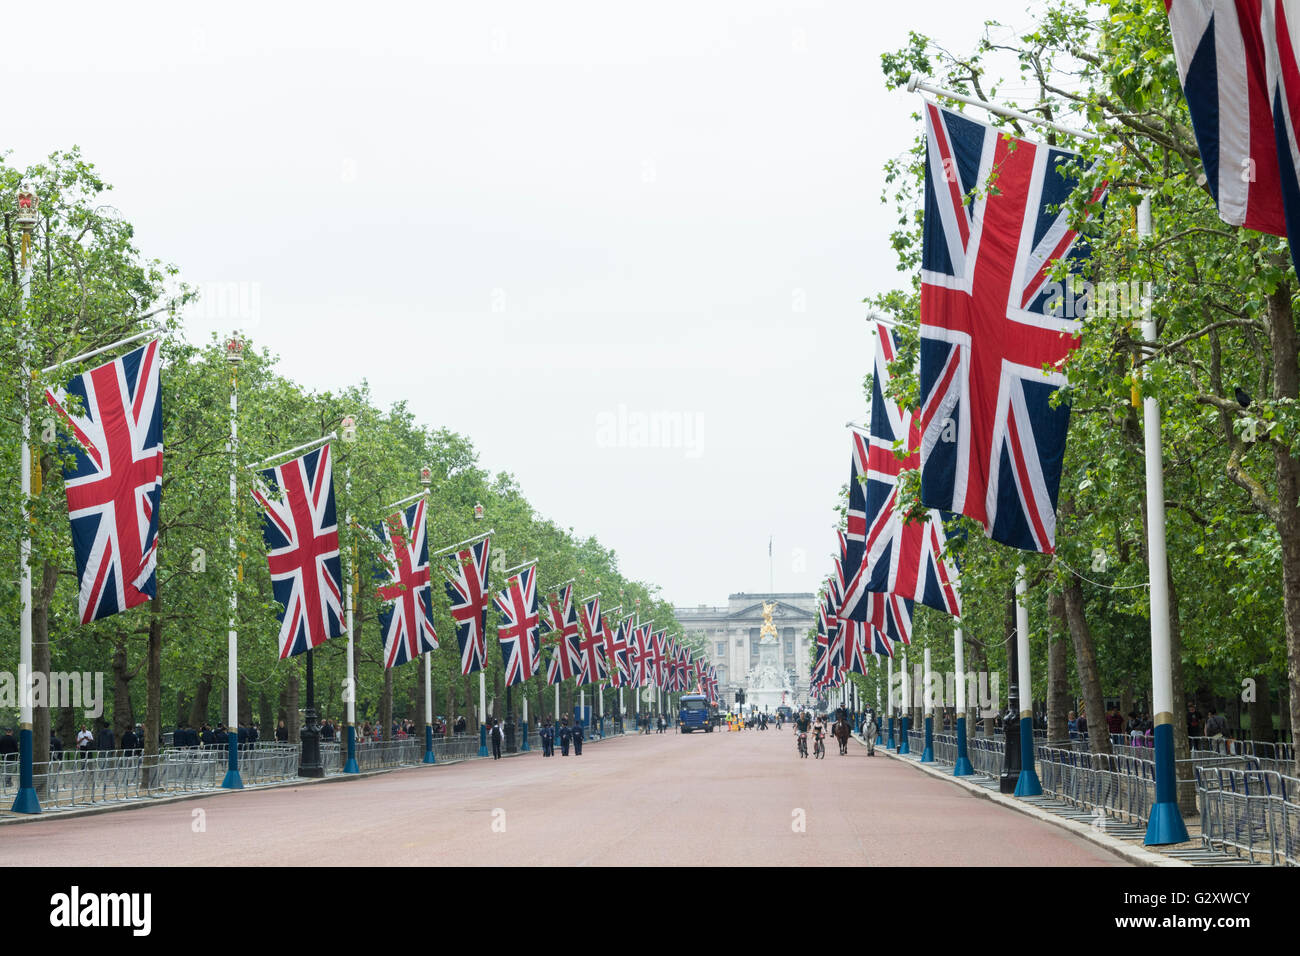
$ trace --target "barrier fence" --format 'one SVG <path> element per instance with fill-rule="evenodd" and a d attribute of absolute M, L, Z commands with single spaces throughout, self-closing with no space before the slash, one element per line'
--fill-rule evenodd
<path fill-rule="evenodd" d="M 141 751 L 63 751 L 52 754 L 49 761 L 35 764 L 33 784 L 43 810 L 75 809 L 220 789 L 228 768 L 229 755 L 226 746 L 169 748 L 148 757 Z M 239 772 L 245 788 L 298 779 L 300 746 L 269 740 L 239 746 Z M 424 737 L 417 736 L 386 741 L 358 741 L 355 754 L 361 772 L 422 764 L 426 753 Z M 434 737 L 433 750 L 436 763 L 480 758 L 478 733 Z M 19 766 L 15 756 L 0 760 L 0 810 L 12 804 L 19 785 Z M 339 740 L 321 742 L 321 762 L 327 776 L 343 773 L 347 747 Z M 528 731 L 529 748 L 541 752 L 541 743 L 535 724 Z M 603 739 L 594 727 L 586 733 L 586 743 Z M 613 722 L 606 720 L 607 737 L 617 736 Z M 522 737 L 516 736 L 517 749 L 522 747 Z"/>
<path fill-rule="evenodd" d="M 1202 845 L 1215 849 L 1227 849 L 1273 865 L 1300 866 L 1300 779 L 1294 773 L 1294 750 L 1292 744 L 1250 741 L 1217 742 L 1200 736 L 1192 739 L 1191 757 L 1177 761 L 1180 791 L 1193 790 L 1200 815 Z M 1089 753 L 1086 740 L 1069 741 L 1069 746 L 1047 746 L 1035 740 L 1036 770 L 1044 793 L 1077 808 L 1097 812 L 1099 821 L 1107 819 L 1146 825 L 1155 799 L 1155 774 L 1152 748 L 1116 743 L 1112 754 Z M 967 753 L 975 772 L 996 780 L 1002 773 L 1005 738 L 970 735 L 967 742 Z M 952 767 L 956 762 L 957 738 L 953 733 L 932 734 L 934 762 Z M 925 732 L 909 729 L 908 742 L 913 760 L 922 756 Z"/>

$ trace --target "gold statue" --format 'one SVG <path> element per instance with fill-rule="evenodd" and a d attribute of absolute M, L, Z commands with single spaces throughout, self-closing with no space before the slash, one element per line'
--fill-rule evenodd
<path fill-rule="evenodd" d="M 773 612 L 777 605 L 776 602 L 771 603 L 763 602 L 763 623 L 760 630 L 760 642 L 764 642 L 770 637 L 773 642 L 776 642 L 778 638 L 778 632 L 772 621 Z"/>

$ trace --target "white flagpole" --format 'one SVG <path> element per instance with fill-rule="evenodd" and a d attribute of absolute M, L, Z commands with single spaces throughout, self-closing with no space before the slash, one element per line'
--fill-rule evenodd
<path fill-rule="evenodd" d="M 911 676 L 909 672 L 906 649 L 902 653 L 900 689 L 900 732 L 898 754 L 910 754 L 910 745 L 908 736 L 910 719 L 909 706 Z"/>
<path fill-rule="evenodd" d="M 1173 732 L 1173 698 L 1169 603 L 1160 405 L 1154 394 L 1143 399 L 1144 439 L 1149 567 L 1152 681 L 1152 708 L 1154 727 L 1154 766 L 1156 778 L 1156 800 L 1152 807 L 1144 840 L 1145 845 L 1169 845 L 1187 841 L 1189 836 L 1178 807 Z M 1153 316 L 1150 286 L 1147 282 L 1142 295 L 1142 329 L 1144 341 L 1155 342 L 1159 333 Z M 1149 239 L 1153 234 L 1149 194 L 1143 194 L 1137 214 L 1138 239 Z"/>
<path fill-rule="evenodd" d="M 423 653 L 424 663 L 424 688 L 425 706 L 424 711 L 426 728 L 425 732 L 426 740 L 426 751 L 423 763 L 436 763 L 433 747 L 433 731 L 432 727 L 433 709 L 431 673 L 431 652 L 427 651 Z M 349 719 L 352 720 L 352 704 L 349 702 Z M 349 620 L 349 638 L 351 641 L 351 629 Z"/>
<path fill-rule="evenodd" d="M 480 692 L 479 699 L 480 741 L 479 756 L 484 757 L 488 756 L 486 741 L 487 736 L 486 713 L 486 688 L 484 671 L 480 668 L 479 675 Z"/>
<path fill-rule="evenodd" d="M 238 512 L 237 498 L 238 446 L 237 420 L 238 405 L 237 369 L 242 357 L 242 346 L 234 348 L 227 346 L 227 357 L 231 364 L 230 419 L 230 463 L 229 486 L 231 510 L 228 544 L 231 559 L 228 634 L 228 703 L 227 712 L 228 768 L 221 787 L 227 789 L 242 789 L 243 785 L 238 766 L 238 637 L 237 623 L 239 556 L 235 532 Z"/>
<path fill-rule="evenodd" d="M 927 645 L 923 653 L 923 674 L 922 697 L 924 729 L 924 747 L 920 763 L 927 763 L 934 762 L 933 749 L 933 701 L 934 697 L 933 682 L 933 676 L 931 666 L 931 650 Z"/>
<path fill-rule="evenodd" d="M 1021 768 L 1014 795 L 1020 797 L 1041 795 L 1042 789 L 1036 772 L 1033 730 L 1033 703 L 1029 638 L 1028 610 L 1024 596 L 1027 591 L 1026 567 L 1022 564 L 1017 567 L 1016 580 L 1016 597 L 1018 688 L 1020 715 Z"/>
<path fill-rule="evenodd" d="M 893 657 L 888 655 L 887 660 L 886 714 L 888 723 L 888 735 L 886 747 L 891 750 L 896 748 L 896 742 L 894 734 L 894 703 L 893 680 Z"/>
<path fill-rule="evenodd" d="M 356 569 L 352 567 L 352 529 L 350 509 L 351 498 L 350 463 L 345 468 L 345 492 L 347 496 L 349 509 L 345 518 L 345 524 L 348 529 L 349 545 L 349 577 L 345 590 L 346 603 L 345 607 L 347 638 L 346 667 L 346 696 L 345 701 L 346 711 L 345 744 L 346 751 L 344 773 L 353 774 L 360 772 L 356 757 L 355 698 L 353 603 L 353 584 L 356 579 Z"/>
<path fill-rule="evenodd" d="M 966 716 L 967 706 L 963 632 L 958 626 L 954 631 L 954 645 L 956 696 L 956 710 L 955 729 L 957 740 L 957 754 L 953 772 L 953 776 L 962 776 L 973 775 L 973 769 L 968 756 L 968 746 L 966 734 Z"/>
<path fill-rule="evenodd" d="M 29 214 L 20 208 L 18 219 L 22 234 L 21 251 L 21 313 L 20 352 L 22 387 L 22 409 L 20 467 L 20 489 L 22 509 L 22 536 L 20 540 L 20 598 L 21 602 L 19 679 L 20 693 L 20 783 L 12 808 L 14 812 L 36 814 L 42 812 L 34 785 L 34 747 L 33 646 L 31 554 L 31 475 L 32 467 L 30 397 L 29 343 L 30 320 L 28 315 L 32 270 L 29 254 L 30 238 L 37 218 L 35 191 L 28 189 L 32 207 Z"/>

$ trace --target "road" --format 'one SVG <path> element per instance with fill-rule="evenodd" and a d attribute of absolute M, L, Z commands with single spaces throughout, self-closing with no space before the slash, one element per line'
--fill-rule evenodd
<path fill-rule="evenodd" d="M 46 819 L 0 829 L 0 863 L 4 865 L 619 865 L 1124 865 L 1121 859 L 1056 827 L 994 804 L 883 755 L 871 757 L 854 741 L 847 756 L 839 756 L 833 743 L 825 760 L 797 759 L 791 732 L 767 732 L 634 736 L 587 745 L 583 755 L 544 759 L 536 752 L 512 758 L 408 769 L 362 779 L 227 794 L 90 816 Z"/>

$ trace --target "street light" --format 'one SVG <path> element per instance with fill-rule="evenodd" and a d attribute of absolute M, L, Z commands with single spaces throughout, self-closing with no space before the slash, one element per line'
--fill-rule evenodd
<path fill-rule="evenodd" d="M 32 601 L 30 514 L 32 489 L 31 424 L 28 391 L 31 379 L 28 350 L 29 321 L 27 308 L 30 298 L 31 275 L 30 238 L 38 218 L 39 200 L 33 184 L 25 181 L 19 187 L 16 219 L 21 231 L 21 288 L 22 306 L 19 348 L 22 371 L 22 412 L 20 464 L 21 500 L 24 513 L 22 537 L 20 543 L 20 593 L 21 599 L 19 676 L 20 692 L 20 784 L 12 808 L 13 812 L 33 814 L 41 812 L 34 785 L 33 762 L 33 742 Z"/>
<path fill-rule="evenodd" d="M 237 373 L 244 357 L 244 343 L 237 333 L 227 340 L 225 347 L 226 358 L 231 374 L 230 409 L 230 477 L 229 482 L 231 513 L 228 545 L 231 563 L 228 633 L 228 702 L 227 711 L 228 767 L 221 786 L 225 789 L 243 789 L 238 762 L 238 592 L 240 560 L 236 539 L 238 512 L 237 481 L 238 467 L 238 434 L 237 430 L 238 398 Z"/>
<path fill-rule="evenodd" d="M 481 520 L 484 516 L 484 506 L 480 503 L 476 503 L 473 510 L 473 515 L 475 520 Z"/>

